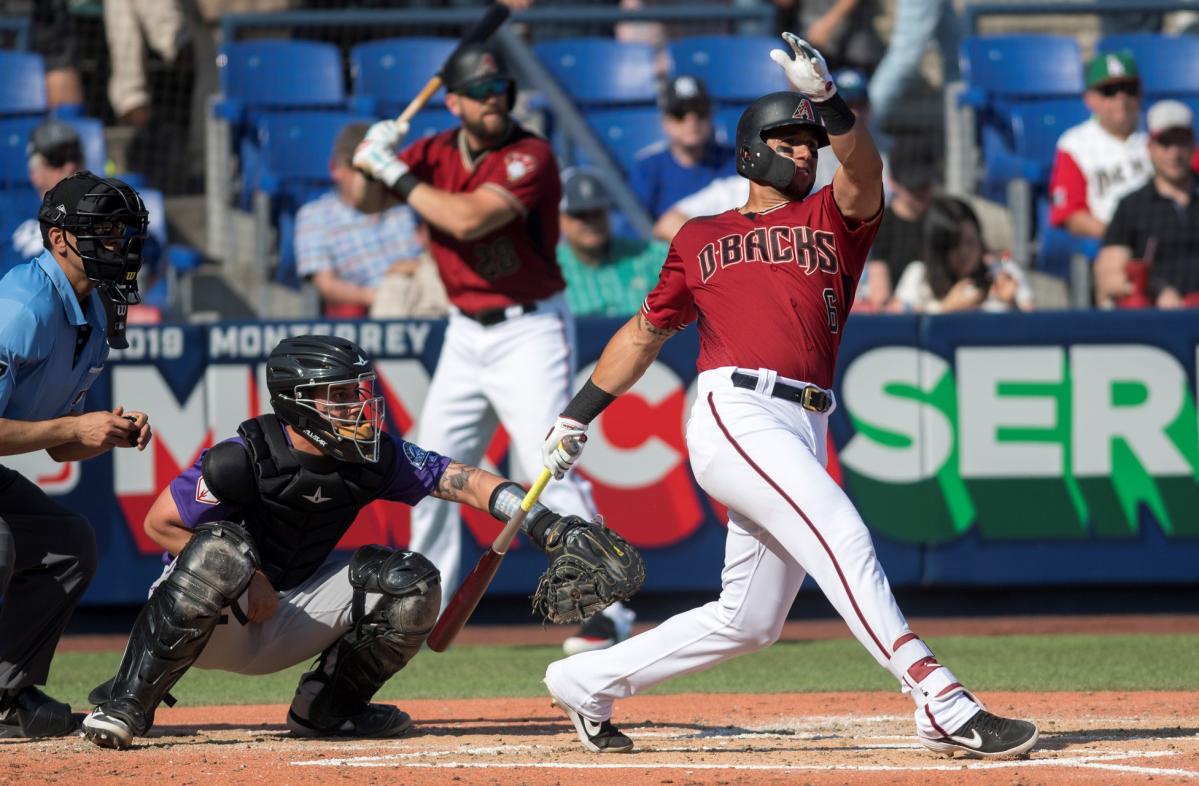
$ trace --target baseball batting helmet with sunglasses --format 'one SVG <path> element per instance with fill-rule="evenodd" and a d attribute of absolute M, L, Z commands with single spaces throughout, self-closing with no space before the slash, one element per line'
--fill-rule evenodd
<path fill-rule="evenodd" d="M 148 212 L 141 198 L 133 188 L 120 180 L 100 177 L 88 171 L 81 171 L 66 177 L 46 193 L 38 214 L 44 247 L 51 250 L 50 231 L 55 228 L 63 230 L 65 243 L 81 259 L 86 277 L 96 285 L 104 303 L 108 318 L 107 340 L 110 346 L 121 349 L 126 348 L 125 331 L 128 305 L 140 303 L 137 279 L 142 263 L 142 252 L 148 229 Z"/>
<path fill-rule="evenodd" d="M 484 101 L 492 95 L 507 94 L 509 109 L 513 105 L 515 97 L 515 83 L 500 55 L 484 44 L 467 44 L 456 50 L 446 62 L 442 74 L 447 90 L 478 101 Z"/>
<path fill-rule="evenodd" d="M 277 415 L 333 458 L 346 462 L 372 463 L 378 460 L 385 408 L 384 399 L 375 393 L 376 374 L 362 350 L 353 342 L 334 336 L 306 335 L 284 339 L 272 351 L 267 363 L 266 376 L 271 406 Z"/>

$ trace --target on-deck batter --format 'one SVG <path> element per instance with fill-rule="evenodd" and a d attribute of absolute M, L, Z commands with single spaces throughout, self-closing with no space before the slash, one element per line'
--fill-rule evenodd
<path fill-rule="evenodd" d="M 700 486 L 730 508 L 721 597 L 602 652 L 584 653 L 550 664 L 545 680 L 550 693 L 571 719 L 584 747 L 594 752 L 626 752 L 634 743 L 610 723 L 614 701 L 644 691 L 669 678 L 708 668 L 732 656 L 761 649 L 777 640 L 804 576 L 811 575 L 866 649 L 914 699 L 918 740 L 933 751 L 997 757 L 1024 754 L 1038 739 L 1035 724 L 990 715 L 910 629 L 895 601 L 863 520 L 825 469 L 828 414 L 836 407 L 831 387 L 840 337 L 882 210 L 881 160 L 870 135 L 837 94 L 822 57 L 804 41 L 785 33 L 796 58 L 776 49 L 771 53 L 800 93 L 773 93 L 755 101 L 740 118 L 736 138 L 738 172 L 752 182 L 745 207 L 688 222 L 675 237 L 658 284 L 637 315 L 610 340 L 593 375 L 556 422 L 542 448 L 546 466 L 564 472 L 578 458 L 556 448 L 562 436 L 579 434 L 608 403 L 635 383 L 669 337 L 697 318 L 701 341 L 698 392 L 685 433 L 692 467 Z M 841 163 L 831 185 L 809 195 L 819 147 L 830 144 Z"/>
<path fill-rule="evenodd" d="M 561 186 L 553 152 L 546 140 L 522 128 L 509 115 L 515 85 L 496 54 L 480 44 L 463 47 L 445 66 L 446 106 L 461 119 L 461 126 L 421 140 L 394 154 L 407 129 L 390 120 L 373 125 L 354 158 L 354 165 L 378 179 L 413 208 L 430 226 L 431 248 L 452 305 L 442 351 L 418 424 L 420 444 L 428 449 L 478 465 L 499 421 L 511 437 L 509 475 L 528 482 L 541 470 L 536 443 L 568 399 L 576 368 L 574 323 L 562 294 L 565 284 L 555 259 Z M 411 548 L 428 556 L 440 569 L 447 603 L 459 581 L 461 532 L 457 506 L 430 498 L 413 509 Z M 595 512 L 587 481 L 577 478 L 549 485 L 542 496 L 547 506 L 589 519 Z"/>

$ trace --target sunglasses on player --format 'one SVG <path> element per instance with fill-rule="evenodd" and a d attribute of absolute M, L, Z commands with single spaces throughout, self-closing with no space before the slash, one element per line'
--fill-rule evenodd
<path fill-rule="evenodd" d="M 495 78 L 469 85 L 457 91 L 459 94 L 476 101 L 482 102 L 494 95 L 506 94 L 512 85 L 511 79 Z"/>
<path fill-rule="evenodd" d="M 1121 93 L 1131 97 L 1139 97 L 1141 90 L 1140 83 L 1135 81 L 1130 81 L 1126 82 L 1120 82 L 1103 85 L 1095 89 L 1105 97 L 1111 98 Z"/>

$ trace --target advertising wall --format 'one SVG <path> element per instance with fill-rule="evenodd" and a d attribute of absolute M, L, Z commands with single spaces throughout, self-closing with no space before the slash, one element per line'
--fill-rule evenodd
<path fill-rule="evenodd" d="M 831 432 L 830 470 L 850 494 L 871 527 L 885 568 L 894 586 L 1192 583 L 1199 581 L 1199 425 L 1195 405 L 1199 320 L 1190 314 L 1145 313 L 854 317 L 844 333 Z M 160 553 L 140 529 L 144 515 L 160 490 L 209 445 L 234 433 L 239 422 L 269 409 L 261 372 L 266 355 L 282 336 L 309 332 L 335 333 L 357 341 L 376 361 L 394 432 L 419 436 L 418 420 L 443 336 L 442 322 L 231 323 L 206 326 L 130 326 L 130 348 L 114 355 L 88 398 L 89 409 L 121 404 L 150 413 L 157 437 L 145 452 L 124 450 L 81 464 L 56 465 L 44 453 L 3 459 L 93 521 L 103 562 L 85 603 L 139 603 L 162 564 Z M 646 591 L 717 591 L 723 547 L 724 509 L 693 484 L 682 437 L 694 386 L 698 334 L 691 328 L 672 340 L 635 389 L 612 405 L 593 426 L 582 469 L 608 522 L 645 551 L 649 570 Z M 345 549 L 372 542 L 404 546 L 408 540 L 409 510 L 399 503 L 378 503 L 365 510 L 341 544 Z M 492 592 L 529 595 L 544 557 L 522 541 L 504 562 Z M 620 320 L 580 320 L 580 382 L 585 379 Z M 501 526 L 487 515 L 469 513 L 464 562 L 471 565 Z M 506 472 L 507 434 L 493 439 L 482 465 Z"/>

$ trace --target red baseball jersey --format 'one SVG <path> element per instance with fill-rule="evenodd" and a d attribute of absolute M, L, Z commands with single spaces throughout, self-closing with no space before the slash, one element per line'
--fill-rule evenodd
<path fill-rule="evenodd" d="M 464 193 L 487 187 L 504 197 L 518 212 L 519 216 L 494 232 L 473 240 L 458 240 L 430 225 L 431 249 L 451 302 L 463 311 L 472 312 L 546 298 L 564 289 L 565 283 L 556 261 L 555 250 L 558 240 L 558 210 L 561 193 L 560 173 L 548 142 L 515 124 L 511 136 L 501 147 L 487 151 L 472 162 L 458 128 L 424 138 L 405 149 L 399 156 L 422 181 L 447 192 Z"/>
<path fill-rule="evenodd" d="M 728 366 L 772 369 L 783 376 L 830 388 L 842 330 L 879 223 L 879 215 L 866 222 L 849 222 L 839 211 L 830 185 L 803 199 L 758 214 L 742 214 L 736 210 L 688 221 L 674 238 L 657 284 L 643 303 L 642 312 L 651 323 L 662 329 L 679 329 L 698 317 L 701 345 L 697 366 L 699 371 Z"/>

